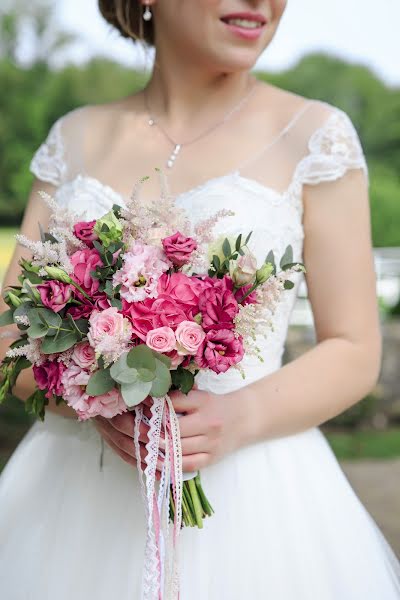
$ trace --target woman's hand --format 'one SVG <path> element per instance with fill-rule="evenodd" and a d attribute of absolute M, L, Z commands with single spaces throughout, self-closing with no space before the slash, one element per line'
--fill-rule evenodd
<path fill-rule="evenodd" d="M 179 419 L 183 458 L 183 472 L 189 472 L 196 471 L 216 462 L 226 455 L 236 450 L 250 442 L 249 429 L 246 424 L 247 418 L 245 407 L 240 395 L 236 392 L 231 394 L 219 395 L 196 389 L 192 389 L 187 396 L 178 391 L 173 391 L 169 394 L 176 413 L 185 413 Z"/>
<path fill-rule="evenodd" d="M 117 454 L 127 463 L 137 466 L 137 459 L 134 444 L 134 421 L 135 417 L 134 412 L 127 412 L 116 416 L 111 419 L 107 419 L 99 416 L 94 418 L 93 422 L 96 428 L 102 436 L 105 441 L 111 448 Z M 145 446 L 148 440 L 147 435 L 149 428 L 143 421 L 140 426 L 140 458 L 143 470 L 146 466 L 144 460 L 146 453 Z M 162 460 L 160 459 L 157 465 L 158 470 L 156 475 L 159 479 L 162 466 Z M 149 407 L 145 406 L 144 413 L 149 419 L 151 415 Z"/>
<path fill-rule="evenodd" d="M 249 429 L 246 424 L 248 419 L 245 404 L 238 393 L 219 395 L 196 389 L 192 389 L 187 396 L 178 391 L 173 391 L 169 394 L 176 413 L 184 413 L 179 419 L 183 459 L 183 472 L 193 472 L 218 461 L 224 456 L 249 443 Z M 99 417 L 94 418 L 94 424 L 108 445 L 126 462 L 132 465 L 137 465 L 137 459 L 133 440 L 134 424 L 134 412 L 128 412 L 110 419 Z M 140 428 L 140 459 L 144 469 L 145 465 L 144 460 L 146 453 L 145 445 L 148 441 L 148 433 L 149 427 L 142 422 Z M 150 419 L 150 407 L 153 401 L 149 398 L 143 402 L 144 414 Z M 157 466 L 157 477 L 159 478 L 163 462 L 160 457 Z M 164 449 L 164 440 L 161 439 L 160 448 Z"/>

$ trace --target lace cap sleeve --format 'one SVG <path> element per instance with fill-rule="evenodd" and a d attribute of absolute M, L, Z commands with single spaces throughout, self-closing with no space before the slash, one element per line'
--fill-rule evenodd
<path fill-rule="evenodd" d="M 58 186 L 64 183 L 84 169 L 83 149 L 84 133 L 86 129 L 87 111 L 87 107 L 80 107 L 71 111 L 60 118 L 54 123 L 50 130 L 46 139 L 37 150 L 32 159 L 30 166 L 30 170 L 39 180 Z"/>
<path fill-rule="evenodd" d="M 30 170 L 38 179 L 52 184 L 58 186 L 65 181 L 67 169 L 65 158 L 65 153 L 62 130 L 63 120 L 63 116 L 53 124 L 46 139 L 37 150 L 34 155 L 30 165 Z"/>
<path fill-rule="evenodd" d="M 324 124 L 312 134 L 308 145 L 309 153 L 299 164 L 297 169 L 296 178 L 301 184 L 317 184 L 323 182 L 335 181 L 343 176 L 349 169 L 363 169 L 368 180 L 368 168 L 358 134 L 349 116 L 342 110 L 335 108 L 327 118 Z"/>

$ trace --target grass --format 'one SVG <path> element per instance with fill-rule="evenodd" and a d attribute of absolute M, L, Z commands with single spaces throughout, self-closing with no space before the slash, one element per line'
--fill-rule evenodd
<path fill-rule="evenodd" d="M 363 431 L 341 432 L 324 432 L 335 454 L 339 460 L 383 459 L 400 458 L 400 428 L 392 428 L 385 431 Z"/>
<path fill-rule="evenodd" d="M 1 228 L 0 231 L 0 284 L 3 278 L 14 249 L 15 243 L 14 237 L 17 233 L 17 229 L 11 228 Z"/>

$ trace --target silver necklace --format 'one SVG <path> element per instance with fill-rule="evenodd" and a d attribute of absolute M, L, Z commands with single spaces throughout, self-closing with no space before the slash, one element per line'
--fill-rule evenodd
<path fill-rule="evenodd" d="M 145 106 L 148 113 L 148 123 L 151 127 L 156 126 L 173 147 L 172 151 L 166 162 L 166 166 L 170 169 L 174 166 L 176 160 L 182 148 L 192 144 L 206 136 L 229 120 L 234 114 L 240 110 L 254 92 L 257 85 L 257 80 L 256 80 L 250 90 L 224 117 L 221 121 L 219 121 L 194 138 L 185 142 L 179 142 L 173 139 L 155 117 L 152 112 L 149 105 L 146 89 L 144 91 L 144 96 Z"/>

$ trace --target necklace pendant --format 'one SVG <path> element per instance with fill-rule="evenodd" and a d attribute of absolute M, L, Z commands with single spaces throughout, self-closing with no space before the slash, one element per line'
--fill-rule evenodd
<path fill-rule="evenodd" d="M 181 144 L 176 144 L 173 151 L 170 156 L 167 162 L 167 166 L 168 168 L 172 168 L 174 165 L 174 163 L 181 149 Z"/>

